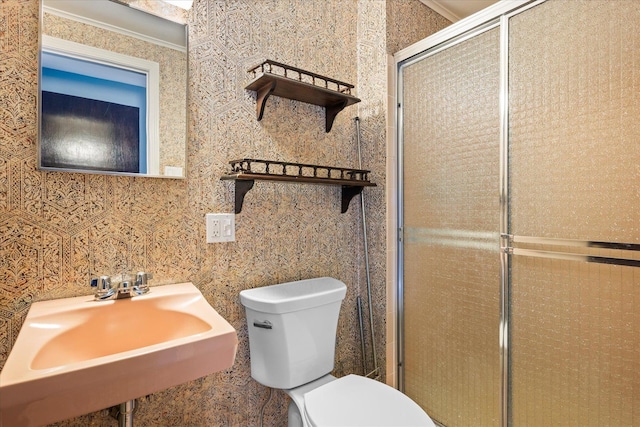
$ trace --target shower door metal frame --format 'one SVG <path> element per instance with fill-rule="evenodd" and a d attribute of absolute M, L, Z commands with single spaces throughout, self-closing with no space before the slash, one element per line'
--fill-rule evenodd
<path fill-rule="evenodd" d="M 500 427 L 508 426 L 509 408 L 509 346 L 509 252 L 501 249 L 509 245 L 508 141 L 508 22 L 511 17 L 547 0 L 509 0 L 500 2 L 450 26 L 443 30 L 399 52 L 394 55 L 395 65 L 392 78 L 395 83 L 393 98 L 398 102 L 394 119 L 397 131 L 395 139 L 397 163 L 392 174 L 396 179 L 397 199 L 389 201 L 394 206 L 389 210 L 393 216 L 390 222 L 397 224 L 398 236 L 396 241 L 397 255 L 392 271 L 396 271 L 396 329 L 397 338 L 396 343 L 398 389 L 404 390 L 404 247 L 404 197 L 403 122 L 402 97 L 403 89 L 402 68 L 494 28 L 500 27 L 500 65 L 499 114 L 500 118 L 499 143 L 500 168 L 499 175 L 500 221 L 500 240 L 499 244 L 500 256 L 500 319 L 499 334 L 501 383 L 499 400 L 500 404 Z"/>

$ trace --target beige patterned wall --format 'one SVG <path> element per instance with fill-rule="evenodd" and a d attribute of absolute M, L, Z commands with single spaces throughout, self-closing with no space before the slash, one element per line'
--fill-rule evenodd
<path fill-rule="evenodd" d="M 418 1 L 411 1 L 398 0 L 387 2 L 386 21 L 387 52 L 392 54 L 448 26 L 451 22 Z"/>
<path fill-rule="evenodd" d="M 237 293 L 242 289 L 322 275 L 333 276 L 347 283 L 349 291 L 342 307 L 338 333 L 336 375 L 362 371 L 355 299 L 365 288 L 358 198 L 346 214 L 340 214 L 339 188 L 290 184 L 258 183 L 246 197 L 243 211 L 236 218 L 236 243 L 205 244 L 204 214 L 233 211 L 233 185 L 219 180 L 230 159 L 249 157 L 353 167 L 357 165 L 353 116 L 360 115 L 363 129 L 364 167 L 373 169 L 371 179 L 380 185 L 367 191 L 367 203 L 379 364 L 384 367 L 385 281 L 385 147 L 386 75 L 385 2 L 381 0 L 326 0 L 196 1 L 189 15 L 189 67 L 188 180 L 169 180 L 36 171 L 36 128 L 38 0 L 2 0 L 0 12 L 0 366 L 5 362 L 32 301 L 90 294 L 88 283 L 92 275 L 141 270 L 155 272 L 154 285 L 191 280 L 223 316 L 237 329 L 240 343 L 234 368 L 141 399 L 136 426 L 258 426 L 260 408 L 268 391 L 251 379 L 246 326 Z M 244 90 L 248 77 L 245 69 L 268 58 L 356 84 L 356 93 L 364 101 L 341 112 L 329 134 L 324 132 L 324 111 L 319 107 L 272 97 L 261 122 L 255 121 L 255 95 Z M 266 410 L 265 426 L 285 426 L 287 398 L 278 391 Z M 112 426 L 115 422 L 104 410 L 56 424 L 60 426 Z M 426 25 L 423 15 L 402 16 L 407 29 Z M 415 0 L 388 0 L 387 4 L 404 4 Z"/>

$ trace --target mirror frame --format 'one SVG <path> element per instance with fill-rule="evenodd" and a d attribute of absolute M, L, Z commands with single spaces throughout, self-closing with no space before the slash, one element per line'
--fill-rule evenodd
<path fill-rule="evenodd" d="M 40 0 L 40 7 L 38 65 L 38 78 L 37 117 L 38 126 L 37 147 L 37 170 L 142 177 L 179 179 L 186 179 L 188 170 L 187 149 L 189 115 L 188 108 L 189 92 L 188 77 L 189 73 L 188 42 L 188 28 L 187 24 L 166 18 L 155 13 L 139 9 L 117 0 L 92 0 L 85 4 L 92 4 L 91 8 L 102 4 L 114 5 L 113 8 L 124 8 L 131 13 L 132 18 L 127 18 L 116 24 L 98 21 L 90 10 L 86 16 L 78 16 L 51 6 L 57 0 Z M 146 121 L 147 131 L 147 150 L 155 145 L 157 149 L 156 162 L 151 161 L 150 168 L 158 168 L 158 173 L 121 172 L 117 171 L 76 168 L 61 168 L 42 165 L 43 138 L 42 131 L 42 73 L 42 55 L 45 50 L 54 54 L 61 53 L 82 59 L 91 60 L 106 52 L 109 63 L 117 65 L 125 62 L 125 68 L 140 69 L 144 70 L 150 61 L 142 59 L 131 67 L 126 67 L 126 61 L 133 58 L 123 54 L 113 53 L 97 48 L 50 36 L 45 33 L 45 13 L 52 13 L 82 23 L 93 25 L 106 30 L 148 41 L 183 52 L 185 56 L 184 99 L 184 132 L 182 140 L 184 164 L 175 167 L 182 168 L 181 175 L 159 174 L 160 120 L 159 114 L 161 92 L 155 93 L 157 126 L 152 125 L 153 111 L 148 112 Z M 131 29 L 131 25 L 137 26 L 143 20 L 151 32 L 145 35 Z M 147 82 L 149 86 L 160 86 L 158 73 Z M 150 90 L 147 95 L 147 105 L 151 108 L 154 96 Z M 164 28 L 167 23 L 173 27 L 168 39 L 164 38 L 167 32 Z M 122 14 L 122 9 L 117 9 L 116 21 L 129 14 Z M 163 11 L 165 6 L 171 10 L 180 10 L 169 4 L 163 4 Z M 73 45 L 79 45 L 82 52 L 78 52 Z"/>

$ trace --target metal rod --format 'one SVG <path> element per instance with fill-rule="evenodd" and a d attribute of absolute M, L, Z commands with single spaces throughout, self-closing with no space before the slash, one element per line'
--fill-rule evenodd
<path fill-rule="evenodd" d="M 640 260 L 631 258 L 621 257 L 611 257 L 580 253 L 574 253 L 568 250 L 564 251 L 552 251 L 537 249 L 513 247 L 514 244 L 531 244 L 551 246 L 558 246 L 567 248 L 572 247 L 590 248 L 603 249 L 611 251 L 623 251 L 630 254 L 634 252 L 640 251 L 640 245 L 635 243 L 612 242 L 538 237 L 503 234 L 502 237 L 505 241 L 502 251 L 508 254 L 543 258 L 569 260 L 583 262 L 614 265 L 636 267 L 640 267 Z"/>
<path fill-rule="evenodd" d="M 596 248 L 616 250 L 640 251 L 640 244 L 634 243 L 613 242 L 570 239 L 552 238 L 526 236 L 522 236 L 506 234 L 502 236 L 513 243 L 536 244 L 562 246 Z"/>
<path fill-rule="evenodd" d="M 592 263 L 613 265 L 635 267 L 640 267 L 640 260 L 596 256 L 581 254 L 568 253 L 529 249 L 525 249 L 509 247 L 503 249 L 508 254 L 534 257 L 574 261 Z"/>
<path fill-rule="evenodd" d="M 263 404 L 261 408 L 260 415 L 260 427 L 264 427 L 264 419 L 265 409 L 268 404 L 271 400 L 272 396 L 272 388 L 268 387 L 268 395 L 267 399 Z"/>
<path fill-rule="evenodd" d="M 119 405 L 118 424 L 119 427 L 133 427 L 133 417 L 136 407 L 135 400 L 129 400 Z"/>
<path fill-rule="evenodd" d="M 404 152 L 403 148 L 404 142 L 404 126 L 402 102 L 404 90 L 403 79 L 403 74 L 398 65 L 396 63 L 395 73 L 397 82 L 396 87 L 396 116 L 395 121 L 397 125 L 396 134 L 396 139 L 397 143 L 395 149 L 397 161 L 395 172 L 397 197 L 395 222 L 396 234 L 395 247 L 397 251 L 396 260 L 396 268 L 395 277 L 397 281 L 397 287 L 395 295 L 396 299 L 396 314 L 395 318 L 397 323 L 395 330 L 397 335 L 396 355 L 397 359 L 396 364 L 397 389 L 403 392 L 405 391 L 405 370 L 404 366 L 405 354 L 405 334 L 404 327 L 405 323 L 404 314 L 405 310 L 404 301 L 405 280 L 404 275 L 404 268 L 405 264 L 404 255 L 404 182 Z"/>
<path fill-rule="evenodd" d="M 364 248 L 367 289 L 369 315 L 371 340 L 373 359 L 373 372 L 377 373 L 378 369 L 376 343 L 375 339 L 373 310 L 371 284 L 368 243 L 365 208 L 365 202 L 364 191 L 360 194 L 362 218 L 363 240 Z M 359 117 L 355 117 L 356 129 L 359 168 L 362 169 L 361 139 L 360 124 Z"/>
<path fill-rule="evenodd" d="M 502 16 L 499 21 L 500 41 L 500 77 L 499 98 L 500 120 L 500 137 L 499 141 L 500 159 L 499 186 L 500 190 L 500 232 L 502 236 L 509 232 L 510 217 L 509 210 L 510 187 L 509 182 L 509 105 L 508 101 L 509 91 L 509 64 L 508 60 L 509 50 L 509 20 Z M 499 396 L 501 405 L 500 427 L 505 427 L 509 426 L 510 397 L 509 393 L 510 351 L 510 259 L 505 253 L 500 253 L 500 324 L 499 329 L 500 349 L 501 383 Z"/>
<path fill-rule="evenodd" d="M 358 316 L 360 337 L 361 343 L 362 365 L 362 369 L 363 375 L 367 375 L 366 362 L 366 354 L 365 343 L 363 322 L 362 311 L 362 302 L 361 297 L 359 294 L 356 299 Z"/>

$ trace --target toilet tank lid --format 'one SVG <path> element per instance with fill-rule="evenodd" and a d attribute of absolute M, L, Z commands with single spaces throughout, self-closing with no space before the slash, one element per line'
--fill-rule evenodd
<path fill-rule="evenodd" d="M 281 314 L 320 306 L 334 302 L 341 301 L 346 296 L 346 285 L 337 279 L 329 277 L 316 278 L 296 281 L 240 291 L 240 302 L 246 307 L 260 312 L 276 314 Z"/>

